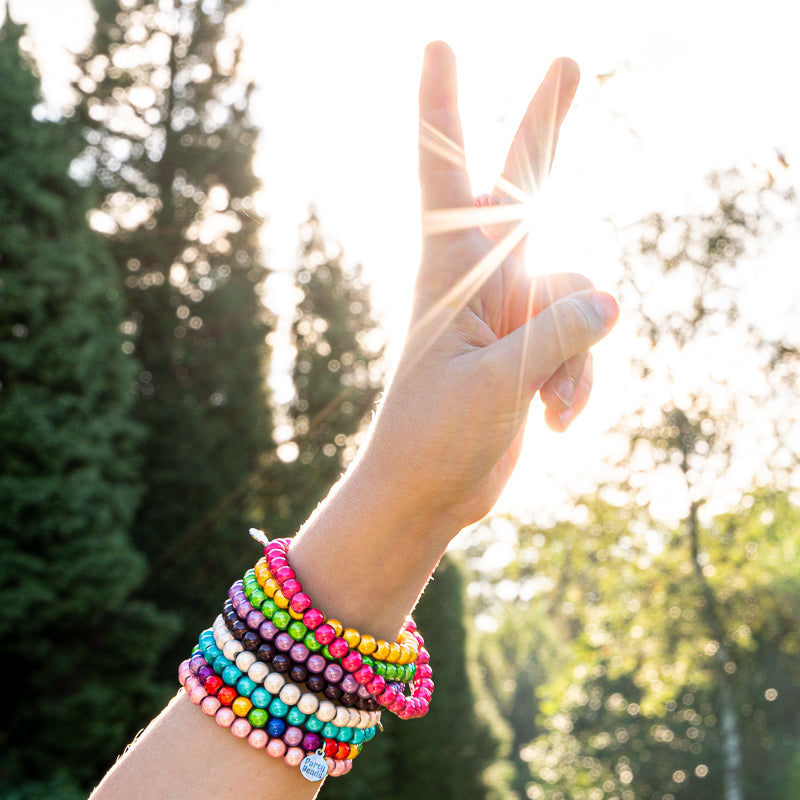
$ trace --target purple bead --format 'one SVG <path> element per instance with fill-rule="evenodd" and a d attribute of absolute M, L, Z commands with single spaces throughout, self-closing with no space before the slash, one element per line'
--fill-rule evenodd
<path fill-rule="evenodd" d="M 291 669 L 292 663 L 288 656 L 283 653 L 278 653 L 272 660 L 272 667 L 274 671 L 281 673 L 286 673 Z"/>
<path fill-rule="evenodd" d="M 314 692 L 322 692 L 327 684 L 323 676 L 316 674 L 308 676 L 305 682 L 309 691 Z"/>
<path fill-rule="evenodd" d="M 359 699 L 357 694 L 349 693 L 342 693 L 341 697 L 339 698 L 339 702 L 346 707 L 355 707 Z"/>
<path fill-rule="evenodd" d="M 196 673 L 197 677 L 203 682 L 205 682 L 211 676 L 216 674 L 212 668 L 206 664 L 199 669 Z"/>
<path fill-rule="evenodd" d="M 246 618 L 249 613 L 255 610 L 250 601 L 246 599 L 237 606 L 237 611 L 240 617 Z"/>
<path fill-rule="evenodd" d="M 289 674 L 290 679 L 296 684 L 306 683 L 308 676 L 308 669 L 303 665 L 295 664 L 290 671 Z"/>
<path fill-rule="evenodd" d="M 253 631 L 258 631 L 260 626 L 266 619 L 262 612 L 255 609 L 247 614 L 246 623 Z"/>
<path fill-rule="evenodd" d="M 324 675 L 327 680 L 332 683 L 339 683 L 342 679 L 344 672 L 340 665 L 331 662 L 324 670 Z"/>
<path fill-rule="evenodd" d="M 323 692 L 324 696 L 329 700 L 338 701 L 342 696 L 342 691 L 337 684 L 327 684 Z"/>
<path fill-rule="evenodd" d="M 258 631 L 261 638 L 267 641 L 273 640 L 279 630 L 272 622 L 271 620 L 265 620 L 259 627 Z"/>
<path fill-rule="evenodd" d="M 319 735 L 312 732 L 310 732 L 305 735 L 301 744 L 302 749 L 307 752 L 314 752 L 321 746 L 321 739 Z"/>
<path fill-rule="evenodd" d="M 274 642 L 275 646 L 282 652 L 288 652 L 294 643 L 294 641 L 290 635 L 284 631 L 283 631 L 275 636 Z"/>
<path fill-rule="evenodd" d="M 342 680 L 340 686 L 345 694 L 356 694 L 360 685 L 351 674 L 346 674 Z"/>
<path fill-rule="evenodd" d="M 327 663 L 324 657 L 318 654 L 311 654 L 306 661 L 306 666 L 309 672 L 317 674 L 322 673 Z"/>
<path fill-rule="evenodd" d="M 302 642 L 297 642 L 290 648 L 289 655 L 295 663 L 301 664 L 305 662 L 309 655 L 309 650 Z"/>
<path fill-rule="evenodd" d="M 360 685 L 357 691 L 357 693 L 361 699 L 369 699 L 373 696 L 366 687 L 365 685 Z"/>

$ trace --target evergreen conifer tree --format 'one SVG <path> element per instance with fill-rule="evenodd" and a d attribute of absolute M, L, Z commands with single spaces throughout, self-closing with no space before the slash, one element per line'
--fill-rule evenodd
<path fill-rule="evenodd" d="M 5 664 L 13 667 L 13 690 L 6 693 L 0 730 L 0 781 L 70 774 L 76 779 L 88 779 L 111 760 L 141 721 L 134 709 L 150 692 L 152 662 L 160 650 L 155 630 L 169 630 L 168 620 L 130 598 L 144 577 L 145 562 L 130 542 L 130 528 L 140 496 L 138 480 L 140 429 L 131 421 L 133 362 L 123 353 L 121 292 L 118 276 L 106 249 L 85 222 L 90 200 L 68 175 L 75 140 L 68 124 L 38 123 L 31 114 L 39 100 L 37 80 L 19 53 L 20 29 L 7 21 L 0 34 L 0 389 L 0 647 Z M 132 670 L 130 652 L 141 656 Z"/>
<path fill-rule="evenodd" d="M 271 421 L 266 389 L 265 340 L 270 324 L 258 290 L 266 276 L 258 240 L 259 222 L 253 214 L 253 196 L 259 187 L 250 166 L 257 133 L 247 111 L 251 85 L 240 72 L 240 43 L 228 34 L 226 22 L 244 0 L 199 3 L 186 0 L 97 0 L 98 18 L 93 48 L 81 58 L 82 75 L 76 85 L 83 96 L 78 108 L 87 145 L 74 166 L 76 174 L 100 187 L 105 197 L 96 217 L 109 233 L 109 243 L 124 285 L 127 326 L 141 368 L 136 385 L 136 417 L 147 431 L 143 451 L 143 500 L 136 521 L 137 539 L 150 565 L 144 594 L 180 615 L 187 638 L 209 623 L 229 582 L 248 567 L 251 551 L 246 544 L 250 479 L 263 452 L 271 446 Z M 189 643 L 183 638 L 169 656 L 174 660 Z"/>

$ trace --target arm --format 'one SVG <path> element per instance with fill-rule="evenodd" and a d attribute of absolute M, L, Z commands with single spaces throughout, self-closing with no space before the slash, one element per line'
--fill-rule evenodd
<path fill-rule="evenodd" d="M 562 275 L 532 280 L 523 267 L 524 231 L 511 221 L 482 227 L 480 217 L 449 232 L 429 223 L 455 208 L 474 215 L 456 104 L 455 62 L 449 48 L 434 42 L 426 51 L 420 91 L 420 172 L 424 241 L 410 328 L 397 368 L 357 459 L 291 543 L 291 563 L 314 604 L 360 630 L 393 640 L 454 535 L 490 511 L 515 466 L 531 399 L 540 392 L 548 425 L 561 431 L 587 401 L 591 385 L 590 347 L 612 328 L 618 312 L 613 298 L 595 291 L 586 277 Z M 94 800 L 198 797 L 237 798 L 263 787 L 262 797 L 312 798 L 321 784 L 307 782 L 296 769 L 256 752 L 202 716 L 181 692 L 119 761 L 93 795 Z M 531 193 L 549 170 L 559 129 L 578 83 L 577 67 L 563 59 L 552 66 L 523 119 L 497 187 L 498 194 Z"/>

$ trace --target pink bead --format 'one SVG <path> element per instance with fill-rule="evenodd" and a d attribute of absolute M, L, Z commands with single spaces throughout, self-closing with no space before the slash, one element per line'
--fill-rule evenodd
<path fill-rule="evenodd" d="M 179 666 L 178 671 L 178 677 L 182 685 L 185 681 L 186 677 L 192 674 L 192 671 L 188 660 L 184 660 Z"/>
<path fill-rule="evenodd" d="M 310 608 L 304 613 L 302 621 L 310 630 L 314 630 L 322 624 L 325 620 L 325 616 L 319 609 Z"/>
<path fill-rule="evenodd" d="M 287 748 L 282 739 L 278 738 L 271 738 L 266 747 L 266 752 L 271 756 L 275 758 L 281 758 L 285 755 Z"/>
<path fill-rule="evenodd" d="M 335 630 L 331 625 L 324 623 L 317 628 L 314 633 L 316 640 L 323 645 L 329 645 L 336 637 Z"/>
<path fill-rule="evenodd" d="M 190 699 L 195 705 L 199 705 L 202 701 L 208 694 L 202 685 L 198 685 L 192 688 L 189 694 Z"/>
<path fill-rule="evenodd" d="M 299 766 L 306 754 L 301 748 L 292 746 L 288 749 L 284 757 L 284 762 L 293 767 Z"/>
<path fill-rule="evenodd" d="M 278 581 L 279 584 L 283 584 L 285 581 L 295 579 L 296 577 L 294 570 L 288 565 L 279 567 L 272 573 L 274 578 Z"/>
<path fill-rule="evenodd" d="M 233 721 L 230 727 L 231 733 L 238 738 L 242 739 L 247 738 L 252 729 L 252 727 L 248 721 L 245 718 L 241 717 Z"/>
<path fill-rule="evenodd" d="M 376 699 L 382 705 L 387 708 L 395 702 L 397 698 L 397 692 L 392 686 L 388 686 Z"/>
<path fill-rule="evenodd" d="M 290 599 L 303 589 L 301 585 L 296 579 L 292 578 L 285 581 L 281 586 L 282 592 L 286 598 Z"/>
<path fill-rule="evenodd" d="M 421 679 L 430 679 L 432 676 L 432 669 L 428 663 L 418 664 L 415 674 L 415 681 L 419 681 Z"/>
<path fill-rule="evenodd" d="M 295 726 L 288 726 L 284 732 L 283 737 L 284 742 L 289 746 L 292 747 L 299 745 L 303 739 L 303 731 L 299 728 Z"/>
<path fill-rule="evenodd" d="M 214 716 L 221 706 L 221 704 L 217 697 L 208 694 L 200 703 L 200 707 L 204 714 L 210 716 Z"/>
<path fill-rule="evenodd" d="M 336 760 L 329 756 L 325 756 L 325 760 L 329 775 L 333 775 L 336 768 L 336 764 L 337 764 Z"/>
<path fill-rule="evenodd" d="M 297 613 L 302 613 L 311 607 L 311 599 L 308 595 L 301 591 L 298 591 L 290 600 L 290 608 Z"/>
<path fill-rule="evenodd" d="M 236 716 L 232 709 L 228 706 L 221 706 L 215 715 L 215 722 L 222 727 L 229 728 L 236 718 Z"/>
<path fill-rule="evenodd" d="M 253 729 L 248 736 L 248 742 L 250 746 L 256 749 L 265 749 L 266 746 L 269 740 L 268 734 L 261 728 L 253 728 Z"/>
<path fill-rule="evenodd" d="M 335 658 L 341 658 L 349 653 L 349 646 L 343 638 L 339 637 L 333 639 L 328 645 L 329 653 Z"/>
<path fill-rule="evenodd" d="M 362 667 L 363 663 L 363 658 L 360 652 L 353 650 L 347 653 L 342 659 L 341 664 L 346 671 L 354 673 Z"/>
<path fill-rule="evenodd" d="M 379 675 L 375 675 L 373 679 L 366 684 L 366 687 L 369 692 L 374 695 L 379 695 L 386 689 L 386 679 Z"/>
<path fill-rule="evenodd" d="M 420 648 L 416 661 L 417 665 L 428 664 L 430 660 L 429 653 L 424 648 Z"/>
<path fill-rule="evenodd" d="M 344 774 L 346 769 L 345 764 L 345 760 L 335 760 L 333 770 L 329 770 L 329 774 L 333 776 L 340 776 Z"/>

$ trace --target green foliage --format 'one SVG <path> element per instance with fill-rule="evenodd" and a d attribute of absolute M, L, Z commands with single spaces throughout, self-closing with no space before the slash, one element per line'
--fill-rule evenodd
<path fill-rule="evenodd" d="M 165 670 L 190 647 L 190 633 L 208 625 L 232 576 L 243 574 L 251 556 L 244 537 L 252 519 L 249 490 L 262 454 L 271 447 L 271 422 L 266 388 L 268 315 L 258 292 L 268 273 L 261 259 L 253 197 L 258 188 L 251 164 L 257 133 L 246 111 L 251 85 L 240 71 L 240 43 L 227 34 L 226 19 L 244 4 L 239 0 L 212 3 L 103 0 L 97 4 L 98 18 L 94 45 L 81 59 L 82 74 L 76 85 L 83 97 L 76 111 L 86 143 L 72 173 L 104 194 L 94 222 L 110 233 L 108 240 L 123 284 L 128 344 L 142 366 L 135 382 L 135 415 L 147 434 L 142 448 L 144 496 L 136 519 L 137 542 L 149 561 L 143 595 L 181 616 L 185 636 L 170 649 Z"/>
<path fill-rule="evenodd" d="M 68 176 L 74 136 L 66 125 L 36 123 L 31 113 L 39 98 L 36 78 L 20 62 L 17 29 L 7 22 L 0 40 L 0 219 L 0 522 L 0 635 L 5 662 L 13 665 L 18 687 L 5 698 L 0 773 L 9 776 L 47 767 L 49 773 L 68 768 L 82 778 L 115 755 L 108 744 L 129 731 L 131 707 L 150 693 L 152 659 L 160 652 L 154 631 L 169 630 L 169 620 L 130 598 L 143 579 L 146 564 L 129 542 L 130 527 L 140 495 L 138 480 L 140 429 L 131 422 L 133 363 L 122 353 L 119 327 L 123 319 L 118 276 L 105 248 L 85 223 L 89 200 Z M 129 645 L 149 641 L 148 655 L 133 674 L 127 662 Z M 126 685 L 126 698 L 116 701 L 120 684 Z M 82 736 L 73 735 L 80 723 Z"/>

